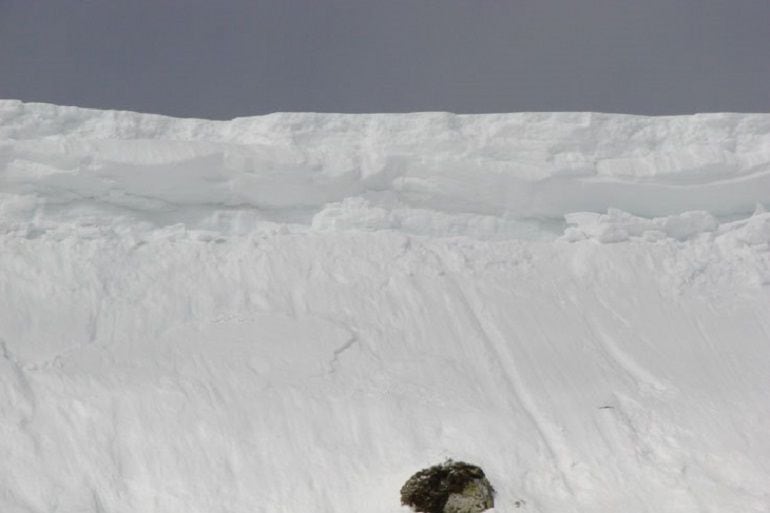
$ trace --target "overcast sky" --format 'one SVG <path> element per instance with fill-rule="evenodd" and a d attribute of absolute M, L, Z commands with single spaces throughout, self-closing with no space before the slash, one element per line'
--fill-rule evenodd
<path fill-rule="evenodd" d="M 0 0 L 0 98 L 213 118 L 226 118 L 279 111 L 388 112 L 419 111 L 490 112 L 583 110 L 648 114 L 673 114 L 712 111 L 770 112 L 770 0 Z"/>

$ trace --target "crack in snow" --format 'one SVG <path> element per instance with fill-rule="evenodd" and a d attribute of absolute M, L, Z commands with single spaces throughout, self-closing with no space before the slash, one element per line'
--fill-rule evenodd
<path fill-rule="evenodd" d="M 352 347 L 360 342 L 358 337 L 354 332 L 349 339 L 343 344 L 333 351 L 333 355 L 331 359 L 328 363 L 329 367 L 329 371 L 328 374 L 332 374 L 336 373 L 340 358 L 342 354 L 346 352 Z"/>

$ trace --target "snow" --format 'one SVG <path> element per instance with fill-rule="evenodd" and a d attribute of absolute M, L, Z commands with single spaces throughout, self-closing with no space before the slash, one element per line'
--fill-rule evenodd
<path fill-rule="evenodd" d="M 0 511 L 10 513 L 399 512 L 398 489 L 413 472 L 449 457 L 481 465 L 498 492 L 495 512 L 769 512 L 770 503 L 770 216 L 763 206 L 770 204 L 770 114 L 717 114 L 656 118 L 588 113 L 342 115 L 291 113 L 219 122 L 6 101 L 0 105 Z"/>

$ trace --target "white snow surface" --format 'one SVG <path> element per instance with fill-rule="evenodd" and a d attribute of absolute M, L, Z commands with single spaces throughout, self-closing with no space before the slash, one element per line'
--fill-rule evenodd
<path fill-rule="evenodd" d="M 347 115 L 290 113 L 219 122 L 6 101 L 0 101 L 0 513 L 402 513 L 398 490 L 411 473 L 449 457 L 481 465 L 498 491 L 495 512 L 550 513 L 770 513 L 770 212 L 770 114 L 736 114 L 654 117 L 581 113 Z"/>

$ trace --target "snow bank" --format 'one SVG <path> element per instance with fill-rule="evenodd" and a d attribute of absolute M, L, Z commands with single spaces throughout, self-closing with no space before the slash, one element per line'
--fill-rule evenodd
<path fill-rule="evenodd" d="M 12 513 L 399 512 L 398 489 L 413 472 L 449 457 L 479 464 L 499 493 L 496 512 L 770 512 L 770 215 L 760 206 L 770 204 L 770 116 L 727 114 L 658 118 L 576 113 L 461 116 L 438 113 L 398 115 L 279 114 L 217 122 L 2 101 L 0 105 L 0 511 Z"/>
<path fill-rule="evenodd" d="M 33 194 L 49 203 L 73 203 L 83 199 L 108 207 L 154 213 L 201 206 L 253 211 L 270 220 L 310 222 L 311 216 L 326 204 L 361 196 L 376 207 L 425 209 L 445 215 L 471 214 L 515 218 L 557 218 L 576 211 L 603 212 L 612 207 L 649 218 L 703 209 L 717 216 L 752 213 L 756 204 L 766 201 L 770 183 L 770 115 L 715 114 L 658 118 L 585 113 L 458 115 L 439 113 L 389 115 L 278 114 L 220 122 L 4 101 L 0 102 L 0 161 L 4 166 L 3 187 L 6 192 Z"/>

